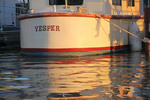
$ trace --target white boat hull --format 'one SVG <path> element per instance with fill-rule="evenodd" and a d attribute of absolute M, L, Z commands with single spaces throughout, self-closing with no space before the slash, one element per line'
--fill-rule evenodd
<path fill-rule="evenodd" d="M 129 49 L 128 46 L 128 34 L 120 29 L 112 25 L 108 22 L 103 19 L 104 18 L 109 21 L 118 25 L 127 30 L 128 30 L 129 26 L 132 23 L 131 19 L 125 18 L 127 19 L 122 19 L 114 18 L 112 19 L 106 16 L 103 16 L 103 18 L 99 18 L 94 14 L 80 14 L 74 13 L 76 14 L 68 13 L 45 13 L 47 14 L 42 14 L 28 15 L 20 16 L 21 28 L 21 48 L 23 52 L 23 54 L 32 55 L 38 55 L 59 56 L 78 56 L 91 55 L 108 53 L 112 52 L 125 50 Z"/>

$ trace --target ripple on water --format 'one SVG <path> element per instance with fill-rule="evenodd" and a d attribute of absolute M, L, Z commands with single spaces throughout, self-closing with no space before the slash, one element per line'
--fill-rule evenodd
<path fill-rule="evenodd" d="M 137 100 L 150 99 L 150 73 L 149 75 L 150 70 L 150 66 L 149 62 L 145 60 L 145 54 L 140 52 L 132 53 L 120 53 L 104 55 L 93 56 L 79 57 L 74 58 L 68 57 L 69 58 L 47 57 L 40 57 L 22 56 L 19 51 L 17 52 L 7 52 L 0 54 L 0 99 L 17 100 L 35 100 L 68 99 L 79 99 L 102 100 L 110 100 L 114 99 L 115 100 L 130 99 Z"/>

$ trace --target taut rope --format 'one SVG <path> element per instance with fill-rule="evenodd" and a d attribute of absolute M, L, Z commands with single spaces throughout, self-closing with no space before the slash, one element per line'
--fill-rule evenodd
<path fill-rule="evenodd" d="M 107 20 L 100 15 L 96 14 L 95 13 L 96 16 L 103 19 L 108 22 L 114 26 L 118 28 L 131 35 L 137 38 L 146 43 L 150 42 L 150 40 L 148 38 L 144 37 L 144 39 L 141 38 L 128 31 L 117 25 Z"/>

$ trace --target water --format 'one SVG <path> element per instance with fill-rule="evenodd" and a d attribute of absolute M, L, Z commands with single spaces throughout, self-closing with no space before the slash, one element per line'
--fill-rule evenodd
<path fill-rule="evenodd" d="M 92 56 L 71 58 L 43 57 L 36 57 L 26 56 L 20 55 L 20 51 L 7 51 L 5 52 L 0 52 L 0 100 L 146 100 L 150 99 L 150 63 L 146 59 L 145 54 L 141 52 L 127 52 L 119 53 L 104 55 Z"/>

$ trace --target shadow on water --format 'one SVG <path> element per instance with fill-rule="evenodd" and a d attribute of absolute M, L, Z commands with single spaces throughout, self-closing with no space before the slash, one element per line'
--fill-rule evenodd
<path fill-rule="evenodd" d="M 115 99 L 113 100 L 126 99 L 140 100 L 146 99 L 144 100 L 150 99 L 150 66 L 149 62 L 145 60 L 145 55 L 140 52 L 117 53 L 113 54 L 94 56 L 90 56 L 74 58 L 61 58 L 39 57 L 33 57 L 21 56 L 19 52 L 5 52 L 0 54 L 0 100 L 110 100 Z"/>

